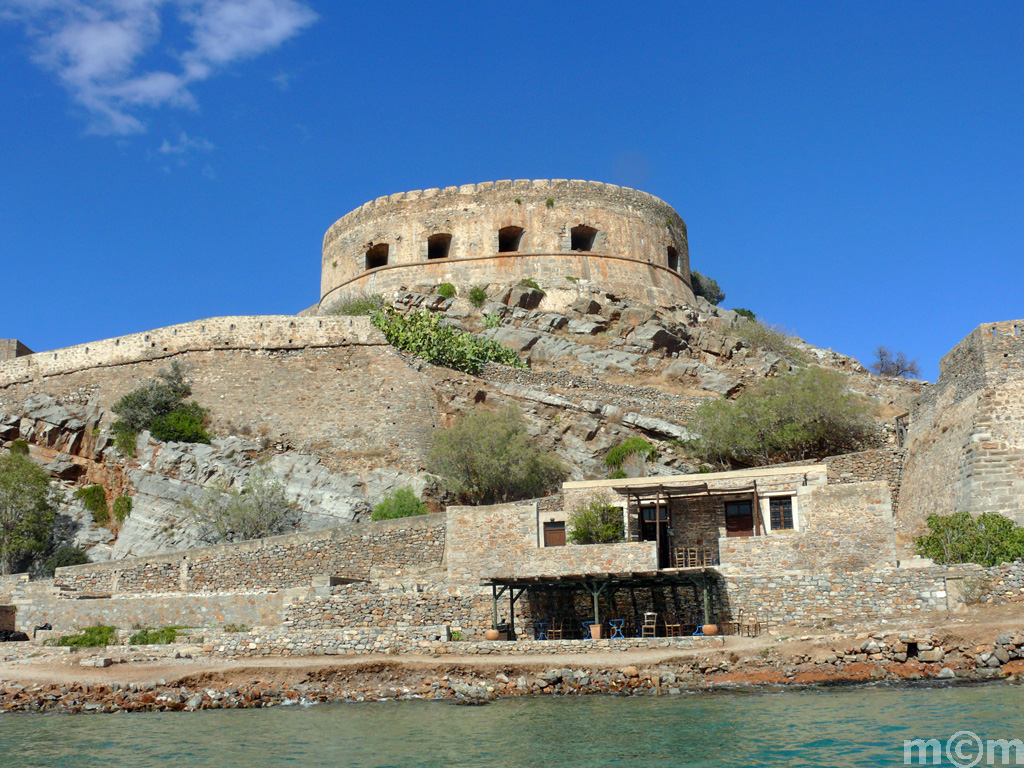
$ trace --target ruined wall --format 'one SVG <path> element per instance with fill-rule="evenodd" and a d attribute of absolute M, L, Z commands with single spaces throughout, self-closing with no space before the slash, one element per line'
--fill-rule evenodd
<path fill-rule="evenodd" d="M 654 542 L 630 543 L 542 548 L 537 545 L 538 509 L 533 501 L 483 507 L 449 507 L 447 511 L 447 549 L 446 556 L 449 580 L 458 583 L 477 584 L 484 578 L 578 574 L 592 572 L 652 571 L 658 569 Z"/>
<path fill-rule="evenodd" d="M 445 544 L 445 523 L 443 515 L 425 515 L 420 517 L 374 522 L 152 556 L 61 568 L 54 574 L 57 588 L 70 593 L 97 595 L 273 589 L 307 586 L 317 577 L 367 578 L 378 574 L 415 570 L 435 570 L 441 568 Z"/>
<path fill-rule="evenodd" d="M 907 453 L 901 482 L 900 513 L 910 530 L 922 527 L 927 515 L 968 511 L 975 515 L 994 511 L 1024 524 L 1024 320 L 980 325 L 941 360 L 939 381 L 925 392 L 912 413 L 906 445 Z"/>
<path fill-rule="evenodd" d="M 801 530 L 772 533 L 766 536 L 741 538 L 724 538 L 719 541 L 722 572 L 777 574 L 789 571 L 809 571 L 815 574 L 831 572 L 870 570 L 896 566 L 895 536 L 889 486 L 882 481 L 816 487 L 803 487 L 796 490 Z"/>
<path fill-rule="evenodd" d="M 647 193 L 598 182 L 555 180 L 489 182 L 392 194 L 367 203 L 336 222 L 324 236 L 320 308 L 362 295 L 447 282 L 466 287 L 489 282 L 536 278 L 562 279 L 568 275 L 621 287 L 622 294 L 648 299 L 647 288 L 692 303 L 686 224 L 670 206 Z M 573 253 L 571 228 L 582 225 L 598 230 L 586 256 Z M 516 251 L 499 254 L 499 229 L 511 226 L 523 229 Z M 449 234 L 450 242 L 445 258 L 429 258 L 429 237 Z M 371 247 L 387 245 L 387 263 L 367 271 L 366 253 Z"/>

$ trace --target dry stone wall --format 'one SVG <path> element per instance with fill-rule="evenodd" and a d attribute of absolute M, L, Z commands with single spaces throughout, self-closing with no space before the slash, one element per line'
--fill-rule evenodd
<path fill-rule="evenodd" d="M 368 578 L 382 572 L 391 573 L 412 570 L 435 570 L 441 568 L 444 555 L 445 531 L 444 517 L 437 514 L 391 521 L 381 521 L 154 556 L 56 569 L 55 585 L 63 591 L 80 595 L 149 594 L 168 592 L 216 592 L 228 590 L 278 589 L 307 586 L 317 577 Z"/>
<path fill-rule="evenodd" d="M 368 203 L 337 221 L 324 237 L 320 305 L 322 309 L 358 296 L 449 282 L 466 287 L 493 282 L 512 282 L 524 278 L 563 280 L 566 275 L 600 282 L 635 298 L 673 297 L 692 303 L 686 225 L 673 208 L 647 193 L 598 182 L 558 180 L 509 180 L 393 194 Z M 513 244 L 502 242 L 498 231 L 512 226 L 521 229 Z M 573 241 L 573 228 L 582 226 L 594 230 L 587 242 Z M 430 238 L 444 242 L 443 250 L 431 250 Z"/>

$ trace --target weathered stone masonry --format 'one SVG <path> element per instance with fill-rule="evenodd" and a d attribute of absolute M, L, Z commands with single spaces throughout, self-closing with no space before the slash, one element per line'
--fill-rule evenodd
<path fill-rule="evenodd" d="M 324 238 L 320 306 L 323 311 L 354 297 L 450 282 L 462 287 L 530 278 L 562 281 L 565 276 L 596 281 L 620 294 L 657 303 L 670 299 L 692 302 L 686 224 L 670 206 L 647 193 L 598 182 L 558 180 L 508 180 L 437 189 L 420 190 L 381 197 L 344 216 L 329 229 Z"/>

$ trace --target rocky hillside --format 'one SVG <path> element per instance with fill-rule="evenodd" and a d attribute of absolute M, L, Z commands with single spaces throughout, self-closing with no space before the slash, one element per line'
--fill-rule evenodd
<path fill-rule="evenodd" d="M 879 402 L 879 441 L 887 441 L 893 415 L 906 411 L 922 384 L 872 376 L 856 360 L 791 339 L 783 350 L 760 347 L 737 314 L 698 300 L 697 306 L 638 304 L 574 280 L 536 287 L 485 285 L 489 299 L 477 308 L 466 298 L 404 291 L 384 298 L 401 311 L 426 309 L 443 314 L 447 322 L 515 348 L 529 364 L 527 371 L 489 364 L 478 377 L 432 366 L 388 346 L 379 333 L 368 343 L 313 349 L 220 349 L 176 355 L 193 387 L 193 397 L 211 412 L 212 445 L 164 444 L 142 433 L 134 459 L 121 458 L 111 443 L 112 404 L 167 365 L 167 358 L 92 369 L 0 387 L 0 441 L 27 440 L 33 454 L 70 493 L 60 516 L 60 537 L 87 549 L 91 559 L 100 560 L 189 547 L 200 543 L 183 504 L 216 482 L 240 488 L 256 464 L 263 464 L 301 509 L 301 526 L 313 529 L 361 520 L 389 490 L 409 484 L 435 504 L 442 502 L 425 471 L 431 433 L 471 408 L 515 404 L 540 445 L 560 455 L 575 479 L 606 476 L 605 453 L 632 435 L 643 436 L 659 448 L 660 459 L 647 472 L 677 473 L 696 469 L 682 447 L 692 409 L 707 398 L 733 397 L 756 381 L 787 371 L 795 360 L 844 372 L 853 387 Z M 104 486 L 109 501 L 124 494 L 133 497 L 132 514 L 124 521 L 99 525 L 69 491 L 92 483 Z"/>

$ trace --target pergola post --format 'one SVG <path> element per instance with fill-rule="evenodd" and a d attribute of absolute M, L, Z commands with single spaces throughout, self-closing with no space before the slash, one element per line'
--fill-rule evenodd
<path fill-rule="evenodd" d="M 703 601 L 704 615 L 704 620 L 705 624 L 711 623 L 710 600 L 708 585 L 706 573 L 702 573 L 701 578 L 701 585 Z"/>
<path fill-rule="evenodd" d="M 497 629 L 498 623 L 498 613 L 497 600 L 498 598 L 497 585 L 492 583 L 492 602 L 493 614 L 492 629 Z"/>

